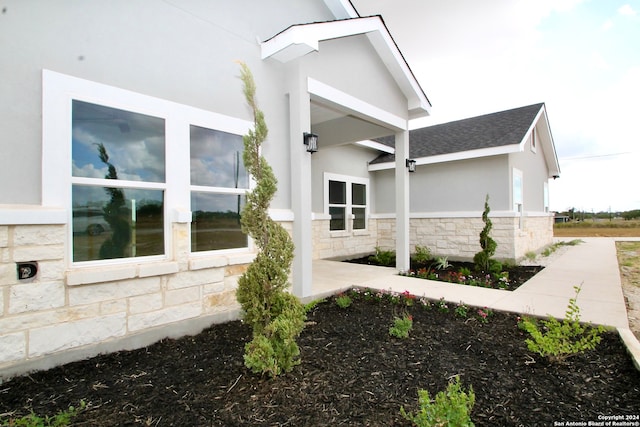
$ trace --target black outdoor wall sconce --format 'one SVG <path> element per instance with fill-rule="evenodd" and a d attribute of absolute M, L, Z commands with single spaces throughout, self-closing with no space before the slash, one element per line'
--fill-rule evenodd
<path fill-rule="evenodd" d="M 416 168 L 416 160 L 412 159 L 406 159 L 406 167 L 407 167 L 409 172 L 411 173 L 415 172 Z"/>
<path fill-rule="evenodd" d="M 307 152 L 312 153 L 317 151 L 318 149 L 317 142 L 318 144 L 318 136 L 317 134 L 309 133 L 305 132 L 303 135 L 303 141 L 307 148 L 306 147 Z"/>

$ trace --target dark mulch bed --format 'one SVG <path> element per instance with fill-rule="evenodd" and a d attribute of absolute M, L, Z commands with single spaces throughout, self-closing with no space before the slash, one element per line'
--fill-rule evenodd
<path fill-rule="evenodd" d="M 437 262 L 435 260 L 426 264 L 417 264 L 412 261 L 409 274 L 413 276 L 421 270 L 432 272 L 438 275 L 438 279 L 432 279 L 450 282 L 446 277 L 451 277 L 450 273 L 458 272 L 463 268 L 469 269 L 475 277 L 487 277 L 486 283 L 487 287 L 495 289 L 502 289 L 512 291 L 519 287 L 535 275 L 544 269 L 544 266 L 528 265 L 519 265 L 505 264 L 502 271 L 508 273 L 508 282 L 501 282 L 494 276 L 475 271 L 475 266 L 472 262 L 454 261 L 449 261 L 449 267 L 442 269 L 438 268 Z M 346 260 L 346 262 L 368 265 L 382 265 L 372 260 L 370 256 L 366 256 L 358 258 Z"/>
<path fill-rule="evenodd" d="M 553 365 L 527 351 L 515 314 L 495 313 L 485 325 L 475 316 L 461 320 L 453 311 L 443 312 L 435 306 L 426 310 L 419 302 L 407 308 L 388 302 L 373 302 L 360 299 L 347 309 L 340 309 L 332 300 L 319 305 L 308 314 L 309 323 L 299 340 L 303 362 L 291 372 L 273 380 L 250 374 L 242 364 L 243 347 L 250 336 L 250 330 L 241 321 L 215 325 L 197 336 L 164 341 L 144 349 L 107 355 L 14 379 L 0 385 L 0 412 L 51 414 L 83 400 L 89 405 L 75 418 L 75 426 L 145 425 L 156 426 L 226 426 L 249 425 L 276 426 L 405 426 L 410 424 L 399 415 L 399 407 L 416 410 L 418 388 L 425 388 L 433 395 L 446 387 L 449 378 L 458 374 L 464 387 L 473 386 L 477 400 L 471 416 L 477 426 L 526 426 L 553 425 L 554 421 L 597 421 L 599 415 L 640 415 L 640 373 L 634 368 L 616 333 L 607 333 L 597 350 L 573 357 L 565 365 Z M 389 337 L 388 329 L 394 316 L 406 310 L 414 316 L 414 327 L 408 340 Z"/>

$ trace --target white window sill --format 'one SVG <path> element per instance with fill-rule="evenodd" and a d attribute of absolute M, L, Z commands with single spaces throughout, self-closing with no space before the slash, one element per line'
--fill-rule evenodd
<path fill-rule="evenodd" d="M 333 238 L 341 238 L 359 236 L 367 236 L 371 235 L 370 231 L 366 229 L 362 230 L 358 230 L 348 231 L 340 230 L 342 231 L 330 231 L 330 237 Z"/>
<path fill-rule="evenodd" d="M 140 264 L 134 264 L 112 265 L 96 266 L 88 268 L 76 268 L 66 273 L 66 282 L 67 286 L 78 286 L 133 279 L 167 275 L 179 273 L 180 271 L 178 262 L 172 261 L 164 261 Z M 199 270 L 211 268 L 220 268 L 235 265 L 241 265 L 251 263 L 255 258 L 256 254 L 252 252 L 244 252 L 231 254 L 203 256 L 189 259 L 189 270 Z"/>
<path fill-rule="evenodd" d="M 77 269 L 67 272 L 66 277 L 66 284 L 69 286 L 76 286 L 131 279 L 172 274 L 177 273 L 179 269 L 178 263 L 173 261 L 169 262 L 159 262 L 146 264 L 108 265 L 97 267 Z"/>

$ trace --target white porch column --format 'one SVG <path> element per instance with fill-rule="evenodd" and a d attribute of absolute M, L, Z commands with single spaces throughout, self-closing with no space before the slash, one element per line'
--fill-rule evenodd
<path fill-rule="evenodd" d="M 409 130 L 404 130 L 395 134 L 395 172 L 396 238 L 396 268 L 402 272 L 408 271 L 410 266 L 410 244 L 409 221 L 410 202 L 409 201 L 409 173 L 406 165 L 406 161 L 409 157 Z"/>
<path fill-rule="evenodd" d="M 294 214 L 293 231 L 293 240 L 295 248 L 292 270 L 293 294 L 301 298 L 312 295 L 312 234 L 311 167 L 311 153 L 307 153 L 303 140 L 303 133 L 311 131 L 310 114 L 310 96 L 308 92 L 306 76 L 302 75 L 297 66 L 291 66 L 289 77 L 289 111 L 291 177 L 290 175 L 292 209 Z"/>

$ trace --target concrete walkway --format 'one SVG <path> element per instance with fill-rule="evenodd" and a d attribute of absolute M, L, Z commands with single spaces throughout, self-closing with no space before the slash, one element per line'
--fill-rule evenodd
<path fill-rule="evenodd" d="M 577 300 L 582 321 L 616 327 L 631 352 L 635 354 L 637 364 L 640 359 L 640 345 L 629 330 L 626 308 L 617 261 L 615 238 L 582 238 L 584 243 L 566 248 L 563 253 L 552 259 L 545 269 L 514 291 L 495 290 L 399 276 L 394 268 L 361 265 L 335 261 L 319 260 L 313 262 L 313 288 L 314 298 L 330 295 L 355 286 L 401 292 L 408 291 L 415 295 L 452 302 L 538 316 L 553 316 L 559 319 L 564 318 L 570 298 L 575 296 L 574 286 L 582 286 Z"/>

